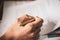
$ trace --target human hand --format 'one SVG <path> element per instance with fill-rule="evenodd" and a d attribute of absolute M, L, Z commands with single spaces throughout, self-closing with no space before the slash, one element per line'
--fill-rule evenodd
<path fill-rule="evenodd" d="M 43 20 L 41 18 L 37 17 L 29 16 L 30 15 L 25 15 L 17 19 L 17 23 L 16 21 L 13 25 L 11 25 L 4 35 L 4 40 L 34 40 L 38 39 L 40 30 L 41 25 L 42 27 Z M 31 22 L 27 22 L 24 26 L 20 26 L 21 21 L 22 22 L 25 22 L 30 20 L 33 19 L 33 21 Z"/>

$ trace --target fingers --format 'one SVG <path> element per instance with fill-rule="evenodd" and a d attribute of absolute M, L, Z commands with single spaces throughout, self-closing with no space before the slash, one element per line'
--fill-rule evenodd
<path fill-rule="evenodd" d="M 36 17 L 30 16 L 26 14 L 22 16 L 23 17 L 18 18 L 18 22 L 21 22 L 18 24 L 23 23 L 27 24 L 26 25 L 25 24 L 24 29 L 26 29 L 26 32 L 32 31 L 32 32 L 36 30 L 36 29 L 41 27 L 43 22 L 43 19 L 38 17 Z M 34 19 L 36 21 L 30 22 L 32 21 L 29 22 L 26 21 L 32 20 L 30 19 Z M 24 23 L 26 22 L 27 22 L 28 23 Z"/>
<path fill-rule="evenodd" d="M 38 17 L 35 17 L 35 21 L 31 23 L 33 26 L 37 27 L 37 26 L 42 24 L 43 23 L 43 19 Z"/>
<path fill-rule="evenodd" d="M 35 18 L 34 17 L 26 14 L 24 15 L 19 18 L 18 17 L 18 22 L 22 22 L 22 23 L 27 21 L 28 20 Z"/>
<path fill-rule="evenodd" d="M 27 24 L 28 26 L 34 29 L 36 29 L 38 26 L 40 28 L 42 25 L 43 21 L 44 20 L 38 17 L 35 17 L 35 21 Z"/>
<path fill-rule="evenodd" d="M 35 21 L 32 22 L 25 25 L 25 28 L 29 30 L 25 30 L 28 32 L 29 31 L 30 32 L 34 32 L 36 29 L 41 27 L 43 22 L 43 19 L 39 18 L 40 17 L 35 17 Z"/>
<path fill-rule="evenodd" d="M 24 25 L 33 21 L 34 21 L 34 17 L 26 14 L 22 16 L 23 17 L 18 18 L 18 22 L 20 25 Z"/>

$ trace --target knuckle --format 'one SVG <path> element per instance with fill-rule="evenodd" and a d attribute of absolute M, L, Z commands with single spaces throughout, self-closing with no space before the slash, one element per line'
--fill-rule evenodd
<path fill-rule="evenodd" d="M 43 24 L 43 19 L 41 17 L 41 21 Z"/>
<path fill-rule="evenodd" d="M 38 18 L 37 21 L 43 23 L 43 19 L 42 18 Z"/>
<path fill-rule="evenodd" d="M 29 17 L 29 15 L 27 14 L 23 15 L 26 17 Z"/>

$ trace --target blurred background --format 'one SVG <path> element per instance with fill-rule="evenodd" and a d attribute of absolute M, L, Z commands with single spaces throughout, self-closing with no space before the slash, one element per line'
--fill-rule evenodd
<path fill-rule="evenodd" d="M 0 20 L 2 20 L 3 13 L 3 9 L 4 1 L 34 1 L 35 0 L 3 0 L 3 1 L 1 0 L 0 1 Z"/>
<path fill-rule="evenodd" d="M 3 9 L 3 3 L 5 2 L 1 1 L 0 2 L 0 21 L 2 19 Z"/>

